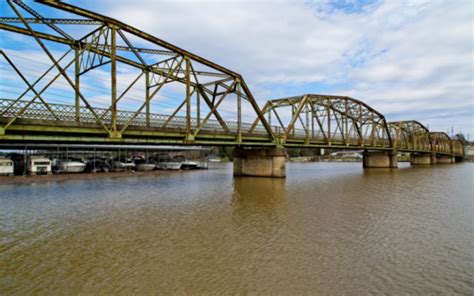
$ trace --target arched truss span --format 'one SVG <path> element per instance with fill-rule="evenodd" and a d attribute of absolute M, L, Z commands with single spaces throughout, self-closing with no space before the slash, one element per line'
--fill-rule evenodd
<path fill-rule="evenodd" d="M 466 155 L 465 146 L 463 142 L 458 136 L 455 137 L 451 139 L 452 148 L 452 152 L 454 156 L 463 157 Z"/>
<path fill-rule="evenodd" d="M 202 144 L 209 140 L 238 144 L 244 141 L 249 127 L 242 124 L 242 109 L 260 119 L 259 142 L 270 144 L 274 142 L 274 135 L 247 85 L 241 75 L 217 64 L 119 21 L 61 1 L 36 1 L 55 10 L 44 8 L 40 11 L 20 0 L 6 0 L 14 17 L 0 16 L 0 30 L 31 36 L 44 55 L 44 61 L 51 63 L 51 68 L 34 82 L 23 79 L 28 86 L 26 92 L 32 92 L 35 98 L 28 100 L 23 96 L 5 99 L 0 106 L 8 106 L 1 111 L 0 134 L 5 135 L 16 128 L 17 120 L 30 123 L 34 120 L 55 121 L 55 126 L 48 127 L 48 131 L 60 132 L 58 124 L 67 122 L 66 127 L 74 123 L 74 127 L 94 126 L 83 133 L 116 140 L 135 136 L 145 129 L 159 137 L 175 137 L 175 143 L 189 143 L 200 137 Z M 81 84 L 82 76 L 99 68 L 108 72 L 110 79 L 110 96 L 108 108 L 96 108 L 94 98 L 88 97 Z M 58 78 L 73 92 L 71 106 L 65 114 L 64 106 L 55 105 L 41 94 Z M 140 99 L 142 101 L 129 112 L 121 112 L 121 104 L 130 97 L 129 91 L 136 83 L 146 89 Z M 154 113 L 152 109 L 160 95 L 165 96 L 168 89 L 180 93 L 174 103 L 162 100 L 161 104 L 175 104 L 169 108 L 162 108 Z M 123 92 L 117 89 L 117 81 L 121 67 L 134 75 Z M 16 66 L 7 55 L 7 50 L 0 50 L 0 56 L 10 64 L 13 75 L 22 76 L 22 68 Z M 68 50 L 60 59 L 52 52 L 51 43 L 59 44 Z M 51 18 L 43 15 L 67 16 L 72 18 Z M 54 73 L 59 74 L 48 82 Z M 234 111 L 228 113 L 230 105 Z M 46 84 L 44 89 L 37 87 Z M 173 128 L 174 134 L 168 131 Z"/>
<path fill-rule="evenodd" d="M 449 136 L 444 132 L 430 132 L 430 138 L 432 150 L 434 153 L 445 154 L 452 154 L 452 142 Z"/>
<path fill-rule="evenodd" d="M 274 132 L 281 137 L 282 141 L 287 145 L 304 143 L 307 145 L 336 146 L 352 148 L 390 148 L 392 144 L 391 136 L 384 116 L 363 102 L 349 97 L 312 94 L 271 100 L 266 103 L 262 110 L 270 124 L 276 126 Z M 258 119 L 253 123 L 253 129 L 258 123 Z"/>
<path fill-rule="evenodd" d="M 411 152 L 431 152 L 431 146 L 429 130 L 422 124 L 414 120 L 406 121 L 389 122 L 390 133 L 392 137 L 393 145 L 396 149 L 400 151 Z"/>

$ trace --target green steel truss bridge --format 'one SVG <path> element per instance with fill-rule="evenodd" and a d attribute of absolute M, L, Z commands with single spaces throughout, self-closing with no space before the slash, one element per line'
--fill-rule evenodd
<path fill-rule="evenodd" d="M 221 145 L 245 147 L 323 148 L 394 151 L 464 157 L 464 148 L 460 139 L 451 139 L 446 133 L 430 131 L 416 120 L 387 122 L 384 115 L 361 101 L 349 97 L 312 94 L 269 100 L 261 109 L 242 76 L 226 68 L 119 21 L 66 3 L 53 1 L 36 1 L 35 6 L 42 5 L 42 11 L 50 11 L 54 16 L 66 14 L 66 18 L 49 18 L 20 0 L 7 0 L 10 16 L 0 16 L 0 29 L 16 37 L 1 43 L 19 43 L 27 39 L 44 53 L 41 63 L 48 63 L 48 67 L 34 71 L 35 61 L 23 62 L 16 52 L 2 48 L 0 52 L 2 75 L 0 86 L 7 83 L 3 73 L 24 85 L 17 93 L 0 91 L 0 144 L 23 143 L 54 143 L 176 145 Z M 107 95 L 99 97 L 88 94 L 88 86 L 83 82 L 103 76 L 105 72 Z M 47 93 L 56 87 L 64 96 L 65 102 L 54 102 Z M 171 89 L 178 97 L 166 97 L 166 89 Z M 58 53 L 58 45 L 65 51 Z M 141 93 L 137 97 L 137 87 Z"/>

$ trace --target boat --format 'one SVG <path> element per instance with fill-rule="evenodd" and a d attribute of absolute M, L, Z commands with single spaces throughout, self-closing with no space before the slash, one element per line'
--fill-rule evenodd
<path fill-rule="evenodd" d="M 172 161 L 171 157 L 167 154 L 160 153 L 160 154 L 155 157 L 156 168 L 162 170 L 177 170 L 181 169 L 181 164 L 180 162 Z"/>
<path fill-rule="evenodd" d="M 183 155 L 176 155 L 178 156 L 174 156 L 171 161 L 174 162 L 181 163 L 181 165 L 180 169 L 197 169 L 198 167 L 198 162 L 194 161 L 187 160 Z"/>
<path fill-rule="evenodd" d="M 153 163 L 147 163 L 145 159 L 141 157 L 138 157 L 133 160 L 133 161 L 135 165 L 135 170 L 138 171 L 150 171 L 155 169 L 156 165 Z"/>
<path fill-rule="evenodd" d="M 218 157 L 209 157 L 208 160 L 210 162 L 221 162 L 221 159 Z"/>
<path fill-rule="evenodd" d="M 199 163 L 198 161 L 197 169 L 208 169 L 208 162 L 204 161 L 200 161 Z"/>
<path fill-rule="evenodd" d="M 86 171 L 94 173 L 99 172 L 109 172 L 111 168 L 110 164 L 104 159 L 98 158 L 94 158 L 96 159 L 89 159 L 86 164 Z"/>
<path fill-rule="evenodd" d="M 0 175 L 3 175 L 10 176 L 14 174 L 14 164 L 12 160 L 7 158 L 0 158 Z"/>
<path fill-rule="evenodd" d="M 172 158 L 163 156 L 159 157 L 159 161 L 156 165 L 158 169 L 169 170 L 192 169 L 205 169 L 209 168 L 207 162 L 200 162 L 188 160 L 182 155 L 177 155 Z"/>
<path fill-rule="evenodd" d="M 52 164 L 51 160 L 42 156 L 31 156 L 28 161 L 28 173 L 31 174 L 51 174 L 52 170 Z"/>
<path fill-rule="evenodd" d="M 56 173 L 79 173 L 83 172 L 86 166 L 86 164 L 81 161 L 69 159 L 67 160 L 60 160 L 57 159 L 53 160 L 53 172 Z"/>
<path fill-rule="evenodd" d="M 122 161 L 117 158 L 116 158 L 112 160 L 111 159 L 110 163 L 112 170 L 116 171 L 120 171 L 131 170 L 135 168 L 135 164 L 130 160 L 128 160 Z"/>
<path fill-rule="evenodd" d="M 145 163 L 138 163 L 140 164 L 135 164 L 135 169 L 138 171 L 150 171 L 155 169 L 155 164 Z"/>

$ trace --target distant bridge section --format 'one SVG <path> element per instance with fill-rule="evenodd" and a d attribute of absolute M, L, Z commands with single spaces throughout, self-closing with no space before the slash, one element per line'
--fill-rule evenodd
<path fill-rule="evenodd" d="M 392 149 L 392 142 L 389 128 L 383 115 L 361 101 L 345 96 L 338 96 L 311 94 L 272 100 L 266 103 L 262 110 L 270 124 L 275 123 L 282 141 L 288 147 L 303 145 L 309 147 L 315 146 L 320 147 L 367 149 Z M 255 129 L 260 120 L 258 117 L 253 124 L 251 131 Z"/>

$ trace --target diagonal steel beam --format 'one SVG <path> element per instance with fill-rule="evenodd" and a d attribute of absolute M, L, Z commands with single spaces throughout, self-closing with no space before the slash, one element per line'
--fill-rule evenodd
<path fill-rule="evenodd" d="M 133 121 L 141 112 L 146 106 L 147 104 L 147 102 L 144 102 L 142 105 L 127 122 L 122 128 L 119 133 L 122 134 L 130 125 Z M 148 102 L 151 101 L 152 97 L 158 92 L 169 78 L 174 71 L 179 68 L 184 60 L 184 58 L 182 58 L 176 66 L 175 68 L 171 69 L 170 68 L 169 74 L 165 79 L 164 83 L 157 87 L 154 92 L 150 97 L 148 100 Z"/>
<path fill-rule="evenodd" d="M 12 1 L 18 5 L 37 19 L 40 19 L 43 24 L 45 24 L 58 33 L 70 40 L 74 40 L 74 38 L 72 37 L 53 23 L 49 22 L 44 22 L 45 18 L 39 13 L 27 5 L 22 1 L 16 0 Z"/>
<path fill-rule="evenodd" d="M 212 108 L 211 110 L 204 119 L 202 123 L 199 128 L 196 129 L 194 133 L 194 137 L 196 137 L 196 136 L 207 123 L 207 122 L 212 114 L 215 113 L 218 107 L 225 98 L 230 92 L 230 90 L 229 90 L 223 94 L 217 102 Z M 236 83 L 235 80 L 231 88 L 235 87 Z"/>
<path fill-rule="evenodd" d="M 56 119 L 57 120 L 59 120 L 59 118 L 50 107 L 48 104 L 35 89 L 21 72 L 10 59 L 4 52 L 3 50 L 0 50 L 0 53 L 15 71 L 25 83 L 28 87 L 30 89 L 34 92 L 35 96 L 40 100 L 47 109 Z"/>
<path fill-rule="evenodd" d="M 51 70 L 55 68 L 55 66 L 53 65 L 45 71 L 32 85 L 32 87 L 36 86 L 36 84 L 40 82 Z M 31 89 L 31 87 L 28 87 L 14 102 L 13 100 L 12 106 L 22 99 Z M 65 54 L 58 59 L 58 63 L 59 62 L 65 58 L 72 50 L 73 49 L 69 49 Z M 6 108 L 6 109 L 1 112 L 0 111 L 0 116 L 7 112 L 9 109 L 9 107 Z"/>
<path fill-rule="evenodd" d="M 7 0 L 8 3 L 12 8 L 17 15 L 22 21 L 25 26 L 43 50 L 48 56 L 53 63 L 55 64 L 57 69 L 70 85 L 71 87 L 75 89 L 75 85 L 74 84 L 65 71 L 58 63 L 54 57 L 36 34 L 29 24 L 25 21 L 22 15 L 14 5 L 11 0 Z M 76 91 L 79 95 L 88 108 L 97 120 L 98 122 L 104 129 L 108 134 L 110 131 L 104 123 L 98 116 L 91 106 L 80 92 L 76 88 Z"/>

